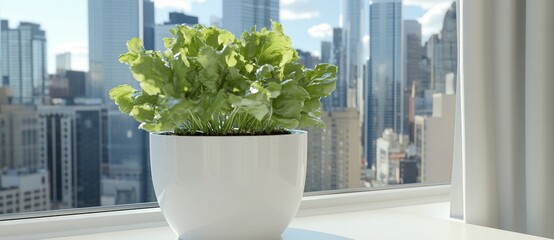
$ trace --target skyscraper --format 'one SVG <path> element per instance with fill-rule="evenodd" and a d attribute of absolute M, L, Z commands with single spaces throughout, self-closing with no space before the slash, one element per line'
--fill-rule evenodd
<path fill-rule="evenodd" d="M 41 29 L 39 24 L 23 22 L 15 29 L 10 29 L 7 20 L 0 20 L 0 54 L 1 52 L 0 61 L 2 86 L 8 86 L 12 91 L 12 103 L 19 104 L 41 104 L 45 102 L 47 76 L 46 67 L 46 33 Z"/>
<path fill-rule="evenodd" d="M 456 8 L 455 2 L 454 1 L 446 13 L 445 16 L 440 34 L 433 34 L 425 44 L 427 55 L 430 60 L 430 80 L 431 88 L 438 93 L 445 93 L 446 89 L 446 75 L 450 73 L 457 74 L 457 43 Z M 454 76 L 454 86 L 456 86 L 456 76 Z"/>
<path fill-rule="evenodd" d="M 307 51 L 304 51 L 300 49 L 296 49 L 299 57 L 298 62 L 304 65 L 306 69 L 307 68 L 312 68 L 312 69 L 319 63 L 319 59 L 315 56 L 313 56 L 311 52 Z"/>
<path fill-rule="evenodd" d="M 322 41 L 321 44 L 321 62 L 324 63 L 331 63 L 331 42 L 327 41 Z"/>
<path fill-rule="evenodd" d="M 368 167 L 372 165 L 376 156 L 375 151 L 376 147 L 375 142 L 377 138 L 381 135 L 386 128 L 391 128 L 399 134 L 403 134 L 403 109 L 402 56 L 402 0 L 374 0 L 370 5 L 369 12 L 370 54 L 371 66 L 369 66 L 371 83 L 367 91 L 365 98 L 367 110 L 365 116 L 366 131 L 368 131 L 368 142 L 365 143 L 365 155 L 368 162 Z"/>
<path fill-rule="evenodd" d="M 422 74 L 423 70 L 420 65 L 425 53 L 421 43 L 421 24 L 415 20 L 404 20 L 404 49 L 403 53 L 404 63 L 405 63 L 403 76 L 404 88 L 403 90 L 404 94 L 404 113 L 408 113 L 410 109 L 410 101 L 413 88 L 423 88 L 422 84 L 424 75 Z M 410 129 L 412 128 L 409 114 L 404 114 L 404 121 L 403 119 L 404 126 L 403 133 L 407 134 L 411 133 Z M 412 83 L 416 84 L 414 87 Z"/>
<path fill-rule="evenodd" d="M 364 9 L 362 0 L 345 0 L 346 5 L 344 14 L 345 18 L 343 29 L 345 49 L 345 67 L 343 71 L 345 71 L 345 77 L 348 83 L 348 107 L 356 107 L 361 106 L 362 93 L 363 69 L 362 35 L 363 31 L 363 21 Z"/>
<path fill-rule="evenodd" d="M 44 163 L 49 173 L 50 193 L 52 198 L 53 208 L 92 207 L 100 205 L 100 167 L 104 157 L 103 152 L 104 148 L 105 122 L 105 109 L 99 106 L 42 106 L 38 108 L 39 120 L 39 127 L 38 142 L 40 146 L 39 151 L 39 161 Z"/>
<path fill-rule="evenodd" d="M 154 40 L 155 34 L 154 36 L 155 18 L 155 9 L 154 2 L 153 2 L 149 0 L 143 0 L 143 22 L 142 20 L 143 28 L 143 40 L 145 49 L 149 50 L 153 50 L 154 48 Z"/>
<path fill-rule="evenodd" d="M 454 73 L 454 81 L 453 83 L 454 89 L 456 85 L 457 73 L 457 24 L 456 1 L 454 1 L 446 13 L 444 18 L 443 25 L 441 32 L 442 52 L 443 56 L 442 57 L 444 76 L 440 76 L 442 84 L 443 77 L 445 82 L 446 80 L 446 75 L 450 73 Z M 445 90 L 439 92 L 446 93 L 446 83 L 444 85 Z"/>
<path fill-rule="evenodd" d="M 108 107 L 108 123 L 107 152 L 109 164 L 121 164 L 147 166 L 148 155 L 143 153 L 148 144 L 145 132 L 138 129 L 138 123 L 128 116 L 119 112 L 116 105 L 109 98 L 109 89 L 122 84 L 129 84 L 138 89 L 138 82 L 134 79 L 127 65 L 118 62 L 118 55 L 127 52 L 125 43 L 135 37 L 143 38 L 145 47 L 153 46 L 152 39 L 144 38 L 144 28 L 152 25 L 154 10 L 149 0 L 139 1 L 135 0 L 88 0 L 89 41 L 89 77 L 87 87 L 87 96 L 101 99 Z M 144 172 L 150 171 L 145 167 Z"/>
<path fill-rule="evenodd" d="M 104 103 L 109 103 L 111 109 L 118 109 L 111 101 L 108 94 L 110 89 L 121 84 L 130 84 L 138 88 L 138 82 L 134 80 L 131 73 L 126 65 L 119 63 L 118 59 L 119 55 L 127 51 L 125 43 L 134 37 L 142 38 L 143 26 L 145 25 L 138 20 L 142 19 L 143 14 L 139 12 L 139 5 L 143 1 L 131 0 L 120 0 L 116 1 L 106 0 L 88 0 L 89 54 L 89 61 L 90 75 L 87 89 L 89 97 L 97 98 L 101 98 Z"/>
<path fill-rule="evenodd" d="M 333 39 L 330 59 L 332 64 L 336 65 L 338 68 L 336 84 L 336 88 L 334 92 L 332 92 L 330 96 L 324 99 L 323 100 L 323 109 L 329 112 L 335 109 L 343 109 L 347 108 L 348 92 L 348 82 L 346 76 L 346 71 L 344 71 L 346 64 L 346 53 L 345 49 L 343 29 L 341 28 L 333 28 Z"/>
<path fill-rule="evenodd" d="M 275 21 L 279 21 L 279 8 L 280 10 L 279 0 L 223 0 L 222 4 L 223 12 L 223 27 L 233 33 L 236 37 L 240 37 L 245 30 L 249 31 L 254 24 L 258 30 L 264 27 L 271 29 L 271 20 Z"/>
<path fill-rule="evenodd" d="M 66 53 L 56 54 L 56 73 L 61 74 L 59 73 L 63 73 L 72 69 L 71 64 L 71 53 L 69 52 L 64 52 Z"/>

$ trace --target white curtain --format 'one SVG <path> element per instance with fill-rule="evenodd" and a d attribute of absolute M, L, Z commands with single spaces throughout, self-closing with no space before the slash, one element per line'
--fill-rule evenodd
<path fill-rule="evenodd" d="M 460 218 L 468 223 L 554 238 L 554 0 L 459 0 L 459 9 L 460 51 L 458 99 L 453 179 L 452 216 Z"/>

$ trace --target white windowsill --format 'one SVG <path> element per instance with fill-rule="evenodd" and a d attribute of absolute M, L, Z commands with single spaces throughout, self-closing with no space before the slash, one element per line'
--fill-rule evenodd
<path fill-rule="evenodd" d="M 449 219 L 449 197 L 450 185 L 423 187 L 339 194 L 334 194 L 305 197 L 302 202 L 299 212 L 289 227 L 333 234 L 352 239 L 452 239 L 507 239 L 540 239 L 519 234 L 471 225 Z M 157 208 L 85 214 L 18 220 L 4 221 L 0 222 L 0 232 L 3 239 L 34 239 L 53 238 L 83 240 L 94 239 L 176 239 Z M 298 230 L 292 230 L 286 239 L 298 239 L 289 237 L 295 234 L 299 234 Z"/>

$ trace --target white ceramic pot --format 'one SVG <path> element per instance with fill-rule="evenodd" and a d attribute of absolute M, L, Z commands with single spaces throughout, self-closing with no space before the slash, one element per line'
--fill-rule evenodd
<path fill-rule="evenodd" d="M 150 133 L 150 155 L 153 184 L 159 205 L 169 225 L 182 240 L 277 240 L 295 215 L 300 204 L 304 188 L 307 156 L 307 132 L 294 130 L 292 134 L 259 136 L 175 136 Z"/>

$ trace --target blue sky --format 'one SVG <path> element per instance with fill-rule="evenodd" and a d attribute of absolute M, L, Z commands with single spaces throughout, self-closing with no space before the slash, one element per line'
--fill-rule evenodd
<path fill-rule="evenodd" d="M 72 65 L 75 70 L 88 70 L 88 59 L 87 0 L 0 0 L 0 19 L 8 19 L 11 27 L 16 27 L 20 21 L 38 22 L 46 32 L 48 45 L 48 73 L 54 72 L 55 66 L 55 53 L 71 52 L 73 56 Z M 290 35 L 296 48 L 310 51 L 319 55 L 321 41 L 331 39 L 330 28 L 339 26 L 339 20 L 342 10 L 341 3 L 345 0 L 281 0 L 281 13 L 280 20 L 284 26 L 286 33 Z M 156 22 L 161 23 L 166 20 L 169 12 L 178 11 L 198 16 L 201 24 L 209 24 L 212 16 L 221 17 L 222 11 L 221 0 L 154 0 L 156 7 Z M 424 38 L 440 30 L 445 11 L 453 0 L 404 0 L 404 19 L 417 19 L 422 25 Z M 364 41 L 366 56 L 368 55 L 368 30 L 366 21 L 365 26 Z M 365 5 L 366 19 L 369 2 Z"/>

